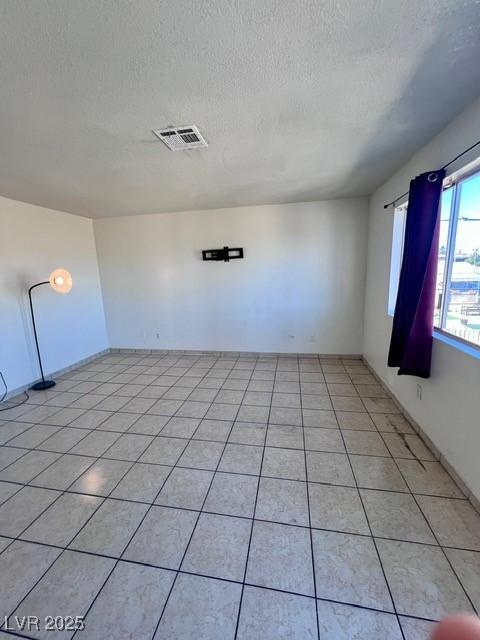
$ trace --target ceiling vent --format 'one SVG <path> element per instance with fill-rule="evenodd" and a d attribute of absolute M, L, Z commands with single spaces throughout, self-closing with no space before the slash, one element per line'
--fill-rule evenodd
<path fill-rule="evenodd" d="M 195 125 L 190 126 L 176 127 L 171 127 L 159 130 L 153 130 L 153 133 L 172 151 L 195 149 L 209 146 Z"/>

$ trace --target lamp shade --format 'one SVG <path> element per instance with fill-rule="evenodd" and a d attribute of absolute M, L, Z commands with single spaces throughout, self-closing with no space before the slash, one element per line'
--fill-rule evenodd
<path fill-rule="evenodd" d="M 57 269 L 51 273 L 49 278 L 49 282 L 51 286 L 56 292 L 60 293 L 65 294 L 69 293 L 72 287 L 73 283 L 71 275 L 69 272 L 63 269 Z"/>

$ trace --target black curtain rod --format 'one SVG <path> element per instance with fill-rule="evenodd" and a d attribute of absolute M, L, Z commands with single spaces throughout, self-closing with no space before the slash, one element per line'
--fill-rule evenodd
<path fill-rule="evenodd" d="M 446 164 L 442 166 L 440 170 L 443 170 L 447 168 L 457 160 L 479 145 L 480 145 L 480 140 L 479 140 L 466 149 L 456 156 Z M 384 210 L 391 206 L 395 204 L 399 200 L 400 200 L 409 194 L 409 191 L 407 191 L 390 202 L 384 205 Z"/>

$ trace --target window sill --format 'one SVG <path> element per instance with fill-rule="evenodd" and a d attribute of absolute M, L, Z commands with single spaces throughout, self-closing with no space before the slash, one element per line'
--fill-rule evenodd
<path fill-rule="evenodd" d="M 438 329 L 434 329 L 433 333 L 433 337 L 441 342 L 461 351 L 474 358 L 480 360 L 480 347 L 470 344 L 465 341 L 458 338 L 452 335 L 442 331 Z"/>

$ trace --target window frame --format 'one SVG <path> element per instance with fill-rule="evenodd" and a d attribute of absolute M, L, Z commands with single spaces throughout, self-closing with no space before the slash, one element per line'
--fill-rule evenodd
<path fill-rule="evenodd" d="M 458 225 L 462 186 L 465 181 L 476 175 L 480 175 L 480 157 L 478 159 L 444 179 L 442 193 L 448 189 L 453 189 L 452 194 L 445 260 L 445 268 L 442 292 L 442 301 L 439 316 L 439 324 L 434 324 L 433 336 L 443 342 L 461 350 L 480 359 L 480 345 L 452 333 L 445 329 L 447 319 L 451 290 L 450 285 L 455 255 L 456 236 Z M 396 272 L 399 276 L 403 257 L 406 216 L 406 211 L 408 204 L 408 196 L 403 201 L 395 206 L 394 213 L 394 221 L 392 237 L 392 246 L 387 314 L 393 317 L 398 289 L 398 281 L 391 281 Z M 402 234 L 401 243 L 401 251 L 398 253 L 398 248 L 400 229 Z M 397 217 L 404 215 L 403 226 L 398 222 Z"/>

